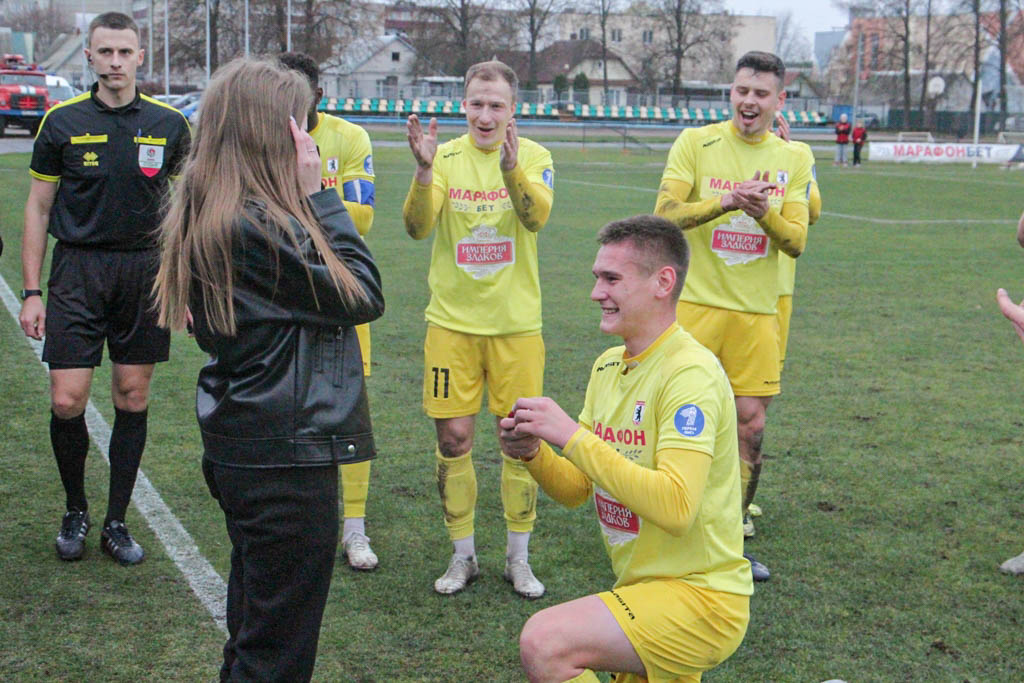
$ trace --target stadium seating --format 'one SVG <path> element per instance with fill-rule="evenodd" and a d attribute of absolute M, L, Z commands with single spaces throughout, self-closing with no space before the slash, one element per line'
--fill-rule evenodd
<path fill-rule="evenodd" d="M 699 107 L 619 106 L 582 104 L 569 102 L 563 104 L 518 102 L 514 114 L 521 119 L 574 119 L 600 121 L 666 123 L 681 123 L 687 125 L 700 125 L 729 120 L 732 114 L 730 108 Z M 318 104 L 318 110 L 335 114 L 402 118 L 411 113 L 419 115 L 441 117 L 461 117 L 466 113 L 461 100 L 382 98 L 323 97 Z M 816 111 L 784 110 L 784 115 L 792 126 L 830 126 L 829 117 Z"/>

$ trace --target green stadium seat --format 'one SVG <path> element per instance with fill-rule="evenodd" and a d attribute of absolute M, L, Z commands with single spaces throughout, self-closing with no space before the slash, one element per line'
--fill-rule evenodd
<path fill-rule="evenodd" d="M 547 102 L 544 106 L 543 116 L 550 117 L 554 115 L 553 108 L 551 104 Z"/>

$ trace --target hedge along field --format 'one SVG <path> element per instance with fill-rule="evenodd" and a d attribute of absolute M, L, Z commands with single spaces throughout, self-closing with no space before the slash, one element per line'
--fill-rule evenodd
<path fill-rule="evenodd" d="M 825 210 L 799 263 L 791 340 L 781 396 L 770 407 L 759 502 L 766 510 L 748 547 L 774 571 L 771 582 L 757 586 L 747 638 L 733 658 L 706 676 L 706 680 L 1020 680 L 1024 674 L 1019 635 L 1022 579 L 1000 575 L 997 564 L 1024 549 L 1022 494 L 1021 344 L 993 303 L 997 286 L 1024 299 L 1024 252 L 1013 239 L 1021 178 L 997 168 L 880 165 L 839 170 L 823 159 L 818 170 Z M 540 601 L 523 601 L 501 577 L 505 535 L 498 486 L 500 468 L 490 415 L 479 418 L 474 459 L 478 468 L 477 542 L 483 574 L 468 590 L 454 597 L 435 596 L 431 583 L 444 569 L 450 552 L 433 478 L 433 427 L 419 407 L 429 242 L 410 241 L 401 225 L 400 206 L 414 169 L 402 144 L 377 147 L 377 214 L 369 240 L 385 277 L 388 314 L 373 326 L 373 372 L 369 387 L 380 455 L 373 465 L 367 527 L 382 565 L 376 573 L 354 573 L 339 559 L 320 640 L 316 680 L 520 680 L 517 637 L 524 621 L 538 609 L 609 587 L 613 580 L 589 506 L 565 511 L 542 494 L 530 561 L 549 591 Z M 210 680 L 216 676 L 223 636 L 135 508 L 127 523 L 148 553 L 144 565 L 126 570 L 100 554 L 94 528 L 83 562 L 61 564 L 52 551 L 64 500 L 48 440 L 47 378 L 12 317 L 0 322 L 4 468 L 0 483 L 0 532 L 6 540 L 0 584 L 0 677 L 6 680 Z M 589 299 L 596 230 L 609 220 L 651 210 L 665 155 L 551 145 L 556 165 L 556 207 L 540 238 L 547 358 L 546 391 L 572 414 L 580 409 L 590 365 L 599 352 L 616 341 L 598 333 L 599 310 Z M 205 357 L 185 335 L 174 335 L 172 360 L 156 369 L 144 471 L 220 576 L 227 577 L 230 549 L 221 513 L 207 492 L 199 468 L 201 450 L 194 415 L 194 379 Z M 6 245 L 0 272 L 13 291 L 21 288 L 19 248 L 29 155 L 0 156 L 0 231 Z M 105 510 L 107 468 L 94 448 L 87 467 L 87 490 L 95 518 Z M 112 424 L 107 360 L 93 381 L 94 404 Z"/>

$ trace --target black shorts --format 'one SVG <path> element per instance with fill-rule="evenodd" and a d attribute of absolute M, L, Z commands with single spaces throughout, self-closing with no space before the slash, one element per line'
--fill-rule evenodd
<path fill-rule="evenodd" d="M 149 364 L 168 360 L 171 334 L 156 325 L 157 316 L 152 309 L 151 289 L 158 266 L 159 253 L 157 249 L 138 251 L 118 251 L 84 248 L 58 242 L 53 252 L 47 296 L 43 360 L 58 368 L 95 367 L 101 364 L 105 339 L 111 361 L 118 364 Z"/>

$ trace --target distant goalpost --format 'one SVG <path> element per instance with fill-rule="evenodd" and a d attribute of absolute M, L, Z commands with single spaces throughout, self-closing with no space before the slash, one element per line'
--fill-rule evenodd
<path fill-rule="evenodd" d="M 897 135 L 897 142 L 917 142 L 934 143 L 935 140 L 931 132 L 925 131 L 900 131 Z"/>

